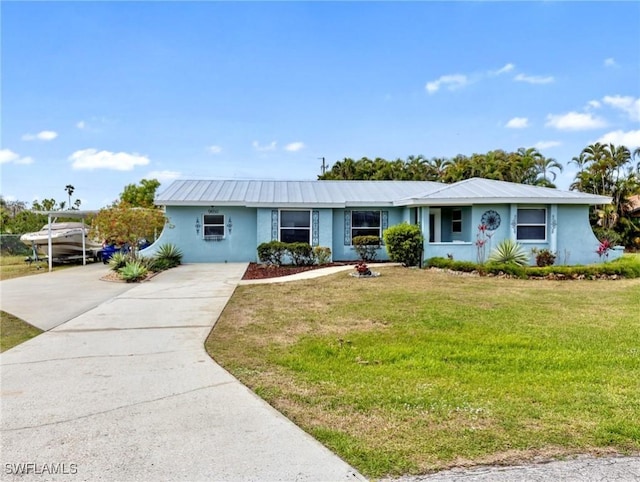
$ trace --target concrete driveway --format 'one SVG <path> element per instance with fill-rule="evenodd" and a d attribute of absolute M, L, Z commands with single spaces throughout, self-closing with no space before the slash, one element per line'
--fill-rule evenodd
<path fill-rule="evenodd" d="M 102 268 L 96 265 L 24 278 L 20 288 L 15 280 L 1 282 L 3 309 L 43 327 L 54 326 L 51 330 L 0 355 L 1 405 L 1 470 L 3 480 L 104 480 L 135 481 L 144 480 L 235 481 L 316 480 L 320 481 L 365 480 L 360 474 L 252 393 L 208 357 L 202 344 L 247 267 L 243 264 L 193 264 L 166 271 L 147 283 L 133 285 L 96 282 Z M 57 303 L 64 294 L 66 303 Z"/>

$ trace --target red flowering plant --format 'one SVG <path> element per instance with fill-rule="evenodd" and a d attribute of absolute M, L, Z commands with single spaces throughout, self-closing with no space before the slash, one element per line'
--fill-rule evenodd
<path fill-rule="evenodd" d="M 607 239 L 603 239 L 600 243 L 596 252 L 602 261 L 602 257 L 608 258 L 609 252 L 613 247 L 612 243 Z"/>
<path fill-rule="evenodd" d="M 475 245 L 477 249 L 477 260 L 478 264 L 483 264 L 485 260 L 486 248 L 487 243 L 489 243 L 494 233 L 488 229 L 487 225 L 483 224 L 478 225 L 478 232 L 476 238 Z"/>
<path fill-rule="evenodd" d="M 362 261 L 360 261 L 355 267 L 356 272 L 360 275 L 369 275 L 372 273 L 371 272 L 367 265 Z"/>

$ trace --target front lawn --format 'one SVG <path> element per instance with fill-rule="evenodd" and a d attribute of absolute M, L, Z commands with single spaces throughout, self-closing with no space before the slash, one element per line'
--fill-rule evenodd
<path fill-rule="evenodd" d="M 29 324 L 15 316 L 0 310 L 0 352 L 3 352 L 40 334 L 43 331 Z"/>
<path fill-rule="evenodd" d="M 632 452 L 640 451 L 640 280 L 572 281 L 521 280 L 455 275 L 428 270 L 384 267 L 379 278 L 355 279 L 344 273 L 318 279 L 292 283 L 239 286 L 205 345 L 213 358 L 280 411 L 369 477 L 424 473 L 453 466 L 484 463 L 509 463 L 538 457 L 603 451 Z"/>

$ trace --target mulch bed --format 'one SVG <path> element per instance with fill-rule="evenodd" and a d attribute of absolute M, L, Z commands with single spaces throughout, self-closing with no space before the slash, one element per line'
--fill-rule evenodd
<path fill-rule="evenodd" d="M 333 266 L 355 265 L 357 262 L 345 262 L 341 263 L 332 263 L 319 266 L 318 265 L 306 266 L 294 266 L 290 265 L 282 266 L 269 266 L 256 263 L 250 263 L 242 279 L 247 280 L 263 279 L 279 277 L 295 274 L 306 271 Z"/>

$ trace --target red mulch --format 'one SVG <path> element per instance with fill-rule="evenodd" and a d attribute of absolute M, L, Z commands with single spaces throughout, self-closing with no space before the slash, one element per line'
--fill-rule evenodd
<path fill-rule="evenodd" d="M 294 266 L 290 265 L 284 266 L 270 266 L 254 263 L 250 263 L 242 279 L 247 280 L 263 279 L 286 276 L 306 271 L 333 266 L 355 265 L 357 262 L 345 262 L 343 263 L 333 263 L 320 266 L 316 265 L 308 266 Z"/>

